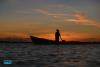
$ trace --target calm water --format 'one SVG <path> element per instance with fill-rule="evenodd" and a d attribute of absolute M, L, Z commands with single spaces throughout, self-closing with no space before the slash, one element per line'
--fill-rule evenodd
<path fill-rule="evenodd" d="M 100 45 L 98 44 L 94 44 L 88 45 L 90 44 L 84 45 L 35 45 L 31 43 L 0 43 L 0 62 L 5 59 L 9 59 L 13 60 L 13 65 L 2 65 L 2 63 L 0 63 L 1 64 L 0 67 L 100 67 Z"/>

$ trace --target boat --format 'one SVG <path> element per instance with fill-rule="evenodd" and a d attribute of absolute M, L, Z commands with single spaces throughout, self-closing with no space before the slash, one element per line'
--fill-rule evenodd
<path fill-rule="evenodd" d="M 57 43 L 53 40 L 49 40 L 44 38 L 40 38 L 32 36 L 30 36 L 31 39 L 34 44 L 61 44 L 61 42 Z"/>

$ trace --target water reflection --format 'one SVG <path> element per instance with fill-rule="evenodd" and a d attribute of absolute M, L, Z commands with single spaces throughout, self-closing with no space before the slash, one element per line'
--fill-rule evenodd
<path fill-rule="evenodd" d="M 37 46 L 39 45 L 34 45 L 30 43 L 31 44 L 2 44 L 0 45 L 1 49 L 0 47 L 0 51 L 2 54 L 1 53 L 0 57 L 8 58 L 7 57 L 11 59 L 14 61 L 14 64 L 21 65 L 31 65 L 29 66 L 33 65 L 35 67 L 94 67 L 92 66 L 97 67 L 99 67 L 100 65 L 100 45 L 43 45 L 39 46 L 41 45 Z M 9 54 L 8 54 L 5 53 L 6 50 L 10 51 L 9 52 Z M 9 57 L 7 56 L 9 55 Z"/>

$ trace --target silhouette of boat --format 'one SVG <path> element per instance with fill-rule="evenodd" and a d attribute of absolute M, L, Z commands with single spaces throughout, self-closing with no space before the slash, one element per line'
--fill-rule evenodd
<path fill-rule="evenodd" d="M 44 38 L 40 38 L 32 36 L 30 36 L 31 39 L 34 44 L 55 44 L 55 41 L 53 40 L 49 40 Z"/>
<path fill-rule="evenodd" d="M 47 44 L 51 45 L 55 45 L 53 44 L 59 45 L 59 44 L 63 45 L 68 44 L 74 44 L 78 42 L 67 42 L 64 40 L 63 40 L 58 43 L 53 40 L 49 40 L 44 38 L 40 38 L 32 36 L 30 36 L 31 39 L 34 44 L 38 44 L 42 45 L 40 44 L 46 45 L 44 44 L 49 45 Z"/>

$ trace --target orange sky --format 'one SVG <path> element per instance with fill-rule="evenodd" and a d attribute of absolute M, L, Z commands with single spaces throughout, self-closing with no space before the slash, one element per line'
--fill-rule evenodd
<path fill-rule="evenodd" d="M 29 38 L 30 35 L 36 36 L 38 37 L 50 39 L 54 40 L 54 34 L 57 28 L 60 29 L 61 34 L 63 39 L 67 41 L 73 40 L 90 41 L 96 41 L 100 40 L 100 5 L 99 0 L 79 0 L 13 0 L 5 0 L 3 1 L 4 0 L 0 1 L 0 38 L 17 38 L 22 39 Z"/>
<path fill-rule="evenodd" d="M 93 40 L 95 41 L 99 41 L 100 37 L 99 39 L 100 36 L 99 35 L 91 34 L 91 35 L 89 34 L 78 33 L 72 32 L 61 32 L 61 36 L 63 40 L 70 41 L 94 41 L 92 40 L 90 39 L 95 39 Z M 29 41 L 31 39 L 28 38 L 30 38 L 30 34 L 22 33 L 0 33 L 0 39 L 4 38 L 2 39 L 6 38 L 5 39 L 7 38 L 10 39 L 8 38 L 12 39 L 10 38 L 15 39 L 24 39 L 22 40 L 26 39 L 29 39 L 29 40 L 26 41 Z M 54 34 L 55 32 L 51 33 L 47 33 L 43 34 L 32 35 L 34 36 L 42 38 L 50 39 L 51 40 L 52 39 L 53 40 L 56 38 L 54 36 L 56 35 Z M 92 36 L 92 38 L 90 37 Z"/>

